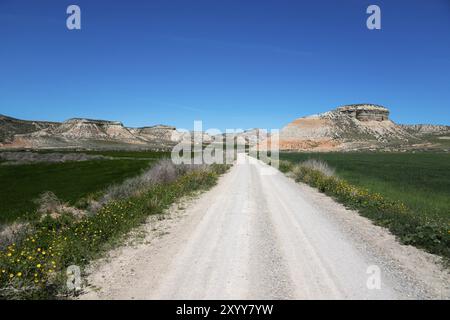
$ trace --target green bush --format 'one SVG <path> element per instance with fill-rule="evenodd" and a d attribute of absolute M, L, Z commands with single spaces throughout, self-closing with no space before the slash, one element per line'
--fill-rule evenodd
<path fill-rule="evenodd" d="M 282 160 L 280 161 L 279 162 L 279 170 L 284 173 L 286 173 L 292 170 L 293 166 L 292 162 L 283 160 Z"/>

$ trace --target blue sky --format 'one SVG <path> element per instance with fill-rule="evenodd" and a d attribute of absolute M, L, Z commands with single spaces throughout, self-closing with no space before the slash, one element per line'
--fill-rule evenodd
<path fill-rule="evenodd" d="M 0 0 L 0 113 L 20 118 L 61 121 L 73 117 L 83 117 L 119 120 L 130 126 L 140 126 L 162 123 L 192 129 L 194 119 L 203 120 L 205 128 L 279 128 L 297 117 L 325 111 L 344 104 L 367 102 L 385 105 L 391 109 L 393 120 L 403 123 L 433 123 L 450 124 L 450 0 L 398 0 L 392 1 L 338 0 L 293 1 L 279 0 L 153 0 L 149 1 L 63 0 Z M 66 27 L 66 7 L 71 4 L 80 5 L 82 13 L 82 31 L 69 31 Z M 380 5 L 382 12 L 382 31 L 369 31 L 366 27 L 366 8 L 371 4 Z"/>

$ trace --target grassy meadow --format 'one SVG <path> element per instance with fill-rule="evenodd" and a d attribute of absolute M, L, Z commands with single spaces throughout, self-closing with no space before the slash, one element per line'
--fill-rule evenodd
<path fill-rule="evenodd" d="M 407 154 L 375 153 L 319 153 L 313 154 L 309 153 L 284 153 L 280 155 L 280 159 L 298 162 L 312 158 L 324 160 L 335 169 L 337 175 L 354 185 L 364 187 L 371 191 L 379 193 L 389 198 L 401 201 L 419 214 L 450 219 L 450 154 L 413 153 Z"/>
<path fill-rule="evenodd" d="M 39 163 L 15 165 L 0 165 L 0 224 L 14 221 L 18 219 L 28 219 L 32 218 L 37 205 L 34 201 L 45 191 L 51 191 L 61 200 L 67 202 L 71 205 L 75 205 L 78 201 L 84 197 L 100 192 L 109 185 L 117 183 L 139 174 L 153 162 L 160 158 L 170 156 L 166 153 L 150 152 L 132 152 L 107 151 L 103 152 L 90 152 L 116 158 L 112 160 L 95 160 L 76 162 L 54 163 Z"/>

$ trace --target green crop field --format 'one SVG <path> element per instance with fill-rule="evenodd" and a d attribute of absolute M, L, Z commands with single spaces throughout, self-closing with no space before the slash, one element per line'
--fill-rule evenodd
<path fill-rule="evenodd" d="M 101 191 L 109 185 L 120 182 L 127 178 L 138 175 L 142 170 L 161 157 L 167 157 L 167 153 L 145 152 L 98 152 L 105 155 L 124 158 L 128 159 L 103 160 L 76 162 L 54 163 L 40 163 L 21 165 L 0 165 L 0 223 L 8 223 L 18 219 L 31 217 L 36 208 L 34 201 L 42 193 L 46 191 L 52 191 L 63 201 L 73 204 L 84 197 L 93 193 Z"/>
<path fill-rule="evenodd" d="M 418 214 L 427 216 L 431 219 L 437 219 L 449 222 L 450 218 L 450 154 L 438 153 L 407 153 L 403 154 L 383 153 L 282 153 L 279 159 L 299 162 L 312 158 L 325 160 L 331 167 L 335 168 L 337 175 L 354 185 L 364 187 L 371 191 L 379 193 L 390 199 L 401 201 Z"/>

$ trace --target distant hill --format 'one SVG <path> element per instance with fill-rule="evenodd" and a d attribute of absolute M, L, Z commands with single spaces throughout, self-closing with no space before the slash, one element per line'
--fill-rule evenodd
<path fill-rule="evenodd" d="M 78 118 L 70 119 L 61 123 L 26 121 L 3 116 L 0 119 L 0 130 L 3 139 L 0 141 L 0 145 L 4 148 L 29 148 L 33 149 L 62 148 L 103 149 L 136 149 L 140 148 L 165 149 L 169 148 L 179 141 L 181 138 L 174 127 L 160 125 L 160 126 L 141 128 L 126 128 L 121 122 Z"/>
<path fill-rule="evenodd" d="M 425 149 L 439 149 L 450 150 L 450 145 L 446 139 L 450 139 L 450 126 L 430 125 L 398 125 L 389 119 L 390 111 L 384 107 L 372 104 L 356 104 L 343 106 L 325 113 L 299 118 L 290 123 L 281 130 L 278 137 L 280 150 L 305 151 L 346 151 L 369 150 L 399 151 Z M 272 139 L 275 143 L 276 139 Z"/>
<path fill-rule="evenodd" d="M 4 143 L 8 143 L 12 142 L 16 134 L 25 134 L 35 132 L 44 129 L 56 127 L 61 124 L 56 122 L 38 121 L 32 121 L 22 120 L 6 116 L 0 114 L 0 144 Z"/>
<path fill-rule="evenodd" d="M 278 143 L 280 150 L 295 151 L 348 151 L 371 150 L 397 151 L 418 150 L 450 150 L 450 126 L 440 125 L 399 125 L 389 119 L 390 111 L 384 107 L 372 104 L 355 104 L 343 106 L 327 112 L 297 119 L 285 126 L 279 133 L 267 138 L 266 131 L 261 129 L 253 129 L 236 133 L 211 136 L 202 132 L 204 144 L 231 138 L 237 142 L 259 147 L 264 150 L 271 143 Z M 74 148 L 79 149 L 146 149 L 169 150 L 176 144 L 183 141 L 191 142 L 192 136 L 187 132 L 178 131 L 174 126 L 158 125 L 139 128 L 127 128 L 121 122 L 80 118 L 74 118 L 63 122 L 27 121 L 0 115 L 0 149 L 19 149 L 23 148 L 36 149 Z"/>

